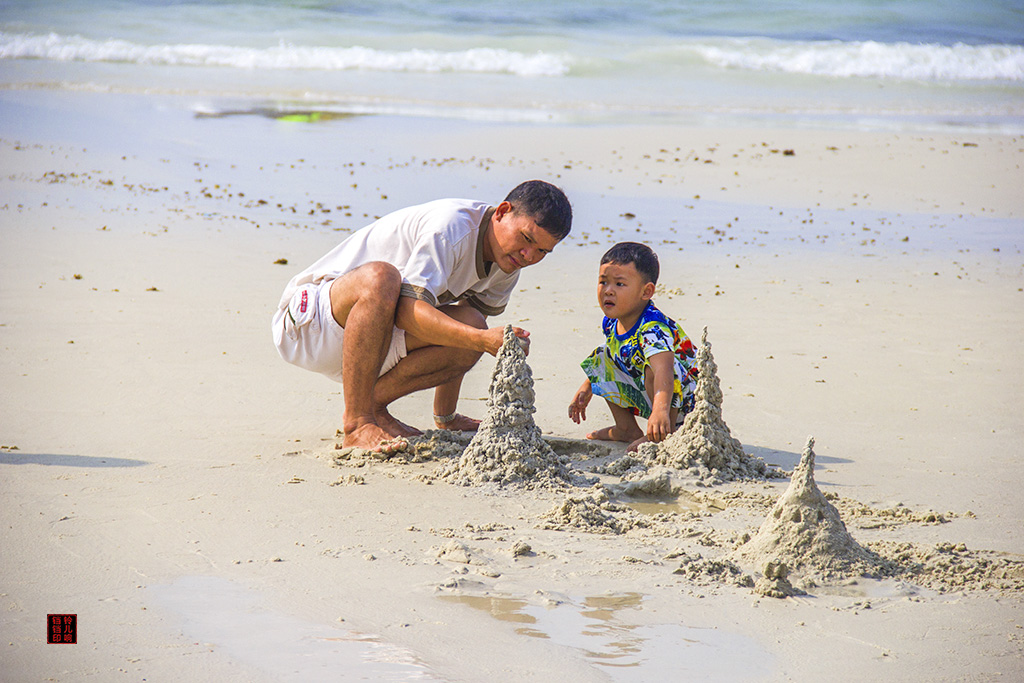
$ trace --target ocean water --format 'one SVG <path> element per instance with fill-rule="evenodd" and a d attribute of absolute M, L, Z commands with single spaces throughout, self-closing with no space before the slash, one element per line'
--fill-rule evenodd
<path fill-rule="evenodd" d="M 796 125 L 907 128 L 949 127 L 1024 132 L 1024 0 L 977 0 L 971 3 L 940 3 L 933 0 L 631 0 L 521 0 L 511 3 L 488 0 L 296 0 L 292 1 L 0 0 L 0 88 L 179 95 L 195 111 L 213 116 L 248 111 L 385 114 L 555 124 L 778 121 Z"/>

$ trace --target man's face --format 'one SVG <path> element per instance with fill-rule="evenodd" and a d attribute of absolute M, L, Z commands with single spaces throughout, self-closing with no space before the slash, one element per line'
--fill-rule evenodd
<path fill-rule="evenodd" d="M 513 211 L 509 202 L 502 202 L 496 209 L 492 219 L 492 230 L 486 245 L 490 254 L 484 252 L 485 259 L 495 262 L 504 273 L 511 273 L 517 270 L 537 263 L 553 250 L 559 241 L 546 230 L 538 226 L 531 218 Z"/>

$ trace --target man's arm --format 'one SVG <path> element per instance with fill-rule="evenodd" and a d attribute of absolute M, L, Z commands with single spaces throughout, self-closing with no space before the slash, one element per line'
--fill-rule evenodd
<path fill-rule="evenodd" d="M 408 345 L 417 347 L 430 345 L 470 349 L 496 355 L 503 343 L 504 331 L 501 327 L 481 329 L 466 324 L 452 318 L 425 301 L 400 295 L 396 311 L 396 326 L 406 331 Z M 515 333 L 522 338 L 528 337 L 528 333 L 518 328 L 514 328 Z"/>

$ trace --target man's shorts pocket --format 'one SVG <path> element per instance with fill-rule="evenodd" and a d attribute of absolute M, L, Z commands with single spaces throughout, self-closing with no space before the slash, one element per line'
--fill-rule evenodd
<path fill-rule="evenodd" d="M 286 335 L 293 340 L 297 339 L 302 328 L 311 323 L 313 332 L 319 329 L 317 317 L 317 298 L 319 289 L 317 284 L 307 284 L 297 290 L 290 300 L 285 315 L 284 325 Z"/>

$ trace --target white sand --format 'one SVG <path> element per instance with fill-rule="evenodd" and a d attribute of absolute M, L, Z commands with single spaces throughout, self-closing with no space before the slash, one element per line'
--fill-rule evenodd
<path fill-rule="evenodd" d="M 721 380 L 724 419 L 748 452 L 790 470 L 808 434 L 816 435 L 817 484 L 835 503 L 856 541 L 1003 553 L 1024 554 L 1020 482 L 1024 480 L 1024 357 L 1018 349 L 1024 318 L 1023 141 L 1015 138 L 803 131 L 494 128 L 366 119 L 303 127 L 261 121 L 232 138 L 227 122 L 198 122 L 164 107 L 126 99 L 106 123 L 89 98 L 36 98 L 4 93 L 0 132 L 0 522 L 0 667 L 11 680 L 329 680 L 359 657 L 338 649 L 369 634 L 387 645 L 380 656 L 444 681 L 725 679 L 820 680 L 846 671 L 853 680 L 1016 680 L 1024 676 L 1022 593 L 864 580 L 778 601 L 711 575 L 744 534 L 754 534 L 786 482 L 734 483 L 655 503 L 666 510 L 622 535 L 544 528 L 548 512 L 567 498 L 549 490 L 497 494 L 432 480 L 435 461 L 333 464 L 342 404 L 339 385 L 284 364 L 272 348 L 267 322 L 286 279 L 376 213 L 440 195 L 494 199 L 523 177 L 548 177 L 565 186 L 577 209 L 574 237 L 524 275 L 509 310 L 493 322 L 529 328 L 539 426 L 548 434 L 578 438 L 609 420 L 596 402 L 582 427 L 570 422 L 565 409 L 582 376 L 577 364 L 600 340 L 594 284 L 598 256 L 612 241 L 642 230 L 677 228 L 657 239 L 667 294 L 657 300 L 695 338 L 708 325 Z M 482 417 L 492 363 L 487 358 L 466 377 L 460 411 Z M 47 613 L 78 613 L 78 645 L 45 644 Z M 430 395 L 398 401 L 395 415 L 421 427 L 430 424 Z M 245 624 L 280 640 L 239 637 Z"/>

